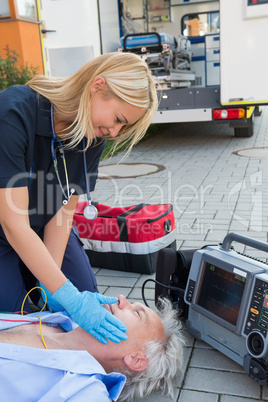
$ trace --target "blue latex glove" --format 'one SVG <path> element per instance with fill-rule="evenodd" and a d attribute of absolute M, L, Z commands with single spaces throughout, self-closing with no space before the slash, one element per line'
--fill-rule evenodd
<path fill-rule="evenodd" d="M 39 282 L 39 285 L 44 291 L 45 292 L 41 291 L 41 295 L 44 302 L 46 301 L 47 304 L 54 312 L 63 311 L 65 310 L 63 306 L 52 298 L 52 294 Z M 44 292 L 46 293 L 47 299 L 47 301 L 45 297 L 45 296 Z"/>
<path fill-rule="evenodd" d="M 103 307 L 101 304 L 113 304 L 118 301 L 118 297 L 110 297 L 104 296 L 98 293 L 93 293 L 88 291 L 80 292 L 69 280 L 52 295 L 52 300 L 60 303 L 78 325 L 92 335 L 99 341 L 104 344 L 107 344 L 107 339 L 119 344 L 123 340 L 127 340 L 128 338 L 126 334 L 127 328 L 124 324 Z"/>

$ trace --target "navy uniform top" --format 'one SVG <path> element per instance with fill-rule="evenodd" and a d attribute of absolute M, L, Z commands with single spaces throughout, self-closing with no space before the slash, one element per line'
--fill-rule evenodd
<path fill-rule="evenodd" d="M 16 86 L 8 88 L 0 93 L 0 188 L 13 187 L 29 187 L 29 217 L 31 227 L 42 237 L 44 227 L 62 206 L 63 196 L 54 168 L 51 152 L 51 143 L 52 135 L 50 110 L 52 105 L 48 100 L 27 86 Z M 74 149 L 64 150 L 70 188 L 74 188 L 77 195 L 86 193 L 86 187 L 83 166 L 82 142 Z M 94 190 L 97 177 L 99 160 L 106 142 L 98 139 L 86 152 L 86 160 L 90 192 Z M 66 184 L 62 160 L 58 155 L 57 159 L 60 178 L 63 185 Z M 3 231 L 0 225 L 0 245 L 8 244 Z"/>

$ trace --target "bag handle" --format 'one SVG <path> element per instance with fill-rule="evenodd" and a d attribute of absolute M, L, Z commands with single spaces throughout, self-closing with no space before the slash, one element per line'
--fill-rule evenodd
<path fill-rule="evenodd" d="M 125 217 L 133 213 L 138 211 L 147 206 L 151 204 L 149 204 L 141 203 L 125 212 L 117 216 L 117 218 L 121 217 Z"/>
<path fill-rule="evenodd" d="M 155 222 L 160 219 L 167 215 L 171 212 L 173 211 L 173 207 L 171 204 L 168 209 L 163 213 L 162 214 L 155 218 L 149 218 L 147 219 L 147 223 L 151 223 Z"/>

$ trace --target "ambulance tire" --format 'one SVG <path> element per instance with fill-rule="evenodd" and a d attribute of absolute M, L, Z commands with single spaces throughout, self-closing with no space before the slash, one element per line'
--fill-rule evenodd
<path fill-rule="evenodd" d="M 254 116 L 257 117 L 261 116 L 262 112 L 262 108 L 258 106 L 256 108 L 255 106 L 254 112 Z"/>
<path fill-rule="evenodd" d="M 249 125 L 245 127 L 235 127 L 234 130 L 235 137 L 240 138 L 248 138 L 253 136 L 254 132 L 254 115 L 253 113 L 251 117 L 249 120 Z"/>

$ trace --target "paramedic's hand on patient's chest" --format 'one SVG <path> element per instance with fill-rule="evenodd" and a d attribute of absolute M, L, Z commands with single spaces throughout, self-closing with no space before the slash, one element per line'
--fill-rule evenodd
<path fill-rule="evenodd" d="M 120 343 L 123 340 L 127 340 L 128 338 L 126 334 L 127 328 L 124 324 L 103 307 L 102 304 L 113 304 L 117 302 L 119 298 L 104 296 L 98 293 L 94 293 L 87 291 L 79 292 L 77 288 L 68 280 L 65 284 L 52 295 L 52 299 L 61 304 L 79 326 L 95 337 L 99 342 L 106 344 L 108 339 L 116 343 Z"/>

